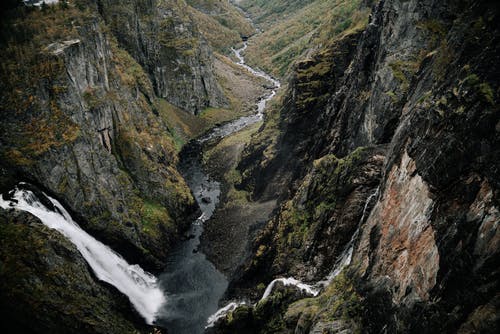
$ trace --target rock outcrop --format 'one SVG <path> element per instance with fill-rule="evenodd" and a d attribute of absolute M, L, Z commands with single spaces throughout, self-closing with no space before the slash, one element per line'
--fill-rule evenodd
<path fill-rule="evenodd" d="M 79 218 L 83 227 L 133 262 L 146 264 L 150 268 L 157 267 L 174 241 L 178 238 L 179 232 L 189 224 L 189 215 L 193 212 L 194 202 L 187 186 L 175 167 L 177 155 L 171 133 L 157 108 L 154 91 L 143 69 L 123 50 L 119 48 L 114 37 L 106 31 L 102 19 L 89 9 L 57 8 L 49 11 L 32 11 L 19 18 L 19 30 L 25 31 L 48 20 L 55 20 L 56 27 L 50 26 L 34 35 L 39 47 L 28 51 L 16 65 L 4 67 L 2 78 L 13 77 L 3 82 L 5 92 L 2 102 L 4 118 L 1 124 L 3 168 L 12 172 L 14 180 L 25 180 L 38 185 L 61 200 Z M 32 46 L 14 40 L 6 40 L 12 54 Z M 9 70 L 17 70 L 24 74 L 14 78 Z M 49 32 L 52 43 L 45 45 L 44 40 L 50 38 L 42 35 Z M 71 20 L 71 27 L 63 26 L 64 20 Z"/>
<path fill-rule="evenodd" d="M 282 207 L 254 243 L 254 255 L 242 269 L 241 280 L 232 283 L 235 289 L 257 287 L 278 275 L 294 274 L 300 278 L 315 281 L 324 277 L 326 265 L 330 265 L 353 232 L 352 222 L 347 224 L 342 212 L 350 212 L 354 221 L 359 218 L 362 200 L 379 184 L 376 200 L 369 204 L 354 245 L 351 266 L 345 269 L 350 288 L 359 297 L 346 300 L 328 295 L 329 287 L 317 298 L 288 306 L 288 322 L 279 324 L 280 331 L 297 333 L 336 332 L 470 332 L 495 333 L 498 329 L 499 192 L 499 71 L 499 7 L 493 2 L 468 1 L 454 2 L 384 0 L 374 4 L 368 25 L 361 30 L 349 30 L 328 46 L 297 66 L 278 116 L 271 115 L 248 149 L 240 167 L 244 178 L 241 186 L 253 191 L 255 199 L 281 198 Z M 372 159 L 362 159 L 347 173 L 352 179 L 343 179 L 336 169 L 336 159 L 348 160 L 361 148 L 369 151 L 384 148 L 372 180 L 366 180 L 353 189 Z M 318 170 L 327 160 L 327 172 L 322 176 Z M 321 204 L 335 203 L 334 209 Z M 258 278 L 247 283 L 249 276 Z"/>
<path fill-rule="evenodd" d="M 199 32 L 196 24 L 190 16 L 188 6 L 184 0 L 161 1 L 155 0 L 145 3 L 135 0 L 96 0 L 99 11 L 122 47 L 129 52 L 132 56 L 145 70 L 152 82 L 157 96 L 164 98 L 175 106 L 191 112 L 197 114 L 209 107 L 221 107 L 226 105 L 227 101 L 216 81 L 211 50 L 205 40 Z"/>

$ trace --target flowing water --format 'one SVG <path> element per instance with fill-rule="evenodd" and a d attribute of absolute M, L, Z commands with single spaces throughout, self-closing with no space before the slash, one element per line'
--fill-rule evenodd
<path fill-rule="evenodd" d="M 367 213 L 369 213 L 368 209 L 372 199 L 379 195 L 379 188 L 377 188 L 374 193 L 369 196 L 366 201 L 363 209 L 362 216 L 359 222 L 356 230 L 353 234 L 350 240 L 346 246 L 345 246 L 344 250 L 338 258 L 331 272 L 327 277 L 325 281 L 317 282 L 321 285 L 325 286 L 331 283 L 335 277 L 339 275 L 342 270 L 351 263 L 355 243 L 359 235 L 361 227 L 364 222 Z"/>
<path fill-rule="evenodd" d="M 157 324 L 166 328 L 173 333 L 181 334 L 186 333 L 194 334 L 202 333 L 209 316 L 217 310 L 219 301 L 226 290 L 228 283 L 224 275 L 220 273 L 199 249 L 200 237 L 203 231 L 203 223 L 211 217 L 219 200 L 220 190 L 220 184 L 207 176 L 203 171 L 201 163 L 201 145 L 194 141 L 182 151 L 180 169 L 192 191 L 200 207 L 202 214 L 192 225 L 189 234 L 189 239 L 181 244 L 170 253 L 165 272 L 159 276 L 160 285 L 167 297 L 168 302 L 158 311 Z"/>
<path fill-rule="evenodd" d="M 354 249 L 354 245 L 358 237 L 362 225 L 369 211 L 368 209 L 372 199 L 378 196 L 379 188 L 377 188 L 375 192 L 368 197 L 364 206 L 361 219 L 359 220 L 358 227 L 345 247 L 343 252 L 339 255 L 332 270 L 325 279 L 312 284 L 304 283 L 292 277 L 286 278 L 277 278 L 270 282 L 266 288 L 260 300 L 261 301 L 268 298 L 277 283 L 281 283 L 286 286 L 294 286 L 306 293 L 312 296 L 317 296 L 323 288 L 329 285 L 340 273 L 343 269 L 351 263 Z M 209 327 L 213 326 L 218 320 L 224 317 L 241 305 L 245 305 L 246 301 L 232 301 L 220 309 L 209 317 L 208 326 Z"/>
<path fill-rule="evenodd" d="M 135 308 L 144 318 L 148 324 L 152 324 L 156 316 L 156 312 L 165 301 L 164 294 L 158 287 L 156 278 L 142 269 L 137 265 L 130 265 L 117 253 L 88 234 L 75 223 L 69 214 L 58 201 L 46 195 L 46 199 L 50 201 L 53 207 L 49 208 L 41 202 L 37 196 L 31 191 L 17 187 L 10 194 L 10 198 L 6 201 L 0 195 L 0 206 L 4 209 L 13 208 L 30 213 L 39 218 L 43 224 L 50 228 L 58 231 L 66 237 L 74 244 L 90 266 L 98 278 L 114 286 L 127 297 Z"/>
<path fill-rule="evenodd" d="M 262 120 L 264 110 L 268 101 L 276 95 L 276 90 L 280 87 L 280 83 L 262 71 L 253 69 L 246 64 L 241 54 L 246 48 L 246 42 L 241 49 L 233 50 L 238 60 L 238 64 L 254 75 L 267 79 L 270 83 L 270 93 L 260 99 L 256 106 L 255 114 L 245 116 L 212 129 L 209 133 L 190 143 L 181 151 L 179 169 L 193 193 L 202 213 L 200 217 L 193 223 L 189 232 L 190 238 L 178 246 L 169 256 L 165 272 L 159 277 L 160 285 L 168 300 L 159 311 L 156 323 L 176 334 L 194 334 L 203 333 L 205 327 L 211 320 L 218 309 L 218 304 L 226 290 L 228 285 L 227 279 L 213 265 L 202 252 L 198 251 L 204 222 L 211 217 L 219 201 L 220 189 L 220 184 L 205 173 L 202 166 L 203 143 L 212 140 L 219 140 L 248 126 Z M 226 312 L 234 305 L 228 305 L 225 310 L 219 312 Z"/>
<path fill-rule="evenodd" d="M 15 189 L 10 200 L 0 199 L 0 206 L 4 208 L 14 208 L 29 212 L 37 217 L 46 225 L 60 232 L 76 245 L 99 279 L 114 285 L 119 291 L 128 296 L 132 304 L 144 318 L 148 324 L 153 324 L 167 328 L 171 333 L 182 334 L 195 334 L 202 333 L 207 323 L 213 320 L 220 300 L 228 286 L 227 280 L 198 249 L 204 222 L 211 217 L 219 201 L 220 191 L 220 184 L 208 176 L 204 171 L 201 163 L 203 143 L 209 140 L 220 139 L 262 120 L 267 102 L 275 96 L 280 83 L 262 71 L 253 69 L 246 64 L 241 53 L 248 47 L 245 42 L 243 47 L 233 51 L 238 60 L 237 64 L 256 76 L 264 78 L 270 82 L 269 92 L 257 102 L 255 113 L 214 128 L 208 134 L 186 146 L 181 153 L 181 160 L 179 168 L 195 197 L 201 210 L 201 215 L 192 225 L 188 234 L 189 238 L 172 251 L 168 258 L 165 271 L 157 278 L 146 272 L 136 265 L 130 265 L 118 254 L 89 235 L 78 226 L 59 202 L 45 195 L 53 205 L 53 209 L 47 208 L 30 190 Z M 229 305 L 221 312 L 226 312 L 238 305 Z M 295 284 L 293 279 L 281 280 L 286 283 Z"/>
<path fill-rule="evenodd" d="M 269 101 L 276 95 L 277 91 L 281 86 L 280 82 L 261 70 L 254 69 L 246 64 L 242 54 L 246 49 L 248 45 L 245 41 L 242 48 L 232 50 L 238 60 L 236 64 L 243 68 L 254 75 L 266 79 L 271 84 L 269 87 L 271 92 L 262 97 L 258 102 L 256 106 L 256 112 L 251 115 L 242 117 L 235 120 L 213 128 L 208 134 L 199 139 L 199 142 L 203 143 L 213 139 L 221 139 L 250 125 L 254 124 L 262 120 L 267 103 Z"/>

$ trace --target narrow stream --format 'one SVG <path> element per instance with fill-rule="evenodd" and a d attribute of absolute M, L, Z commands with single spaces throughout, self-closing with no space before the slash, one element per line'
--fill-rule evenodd
<path fill-rule="evenodd" d="M 155 323 L 168 329 L 169 333 L 182 334 L 196 334 L 203 333 L 209 317 L 218 310 L 218 304 L 228 286 L 227 278 L 217 270 L 214 266 L 198 248 L 200 244 L 200 237 L 203 232 L 203 225 L 212 215 L 218 203 L 221 190 L 218 182 L 210 178 L 205 172 L 202 165 L 203 144 L 209 140 L 221 139 L 263 119 L 264 110 L 268 101 L 276 95 L 276 90 L 280 87 L 280 83 L 262 71 L 256 70 L 246 65 L 242 53 L 247 47 L 246 41 L 243 47 L 233 51 L 238 60 L 237 64 L 256 76 L 263 77 L 270 82 L 270 92 L 261 98 L 257 103 L 255 113 L 214 128 L 207 134 L 187 145 L 180 154 L 179 169 L 193 193 L 202 213 L 200 217 L 193 223 L 188 234 L 190 238 L 181 244 L 172 252 L 168 259 L 166 269 L 159 277 L 159 284 L 166 296 L 167 302 L 158 311 Z"/>

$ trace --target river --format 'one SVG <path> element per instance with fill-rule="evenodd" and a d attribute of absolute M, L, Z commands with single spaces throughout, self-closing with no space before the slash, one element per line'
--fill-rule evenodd
<path fill-rule="evenodd" d="M 275 96 L 280 83 L 269 75 L 246 65 L 242 53 L 247 47 L 246 41 L 241 49 L 232 49 L 239 65 L 254 75 L 267 79 L 270 83 L 269 91 L 257 103 L 254 113 L 213 128 L 206 134 L 185 146 L 180 155 L 179 169 L 193 193 L 202 213 L 200 217 L 193 223 L 188 234 L 189 238 L 172 251 L 167 261 L 166 270 L 159 277 L 159 284 L 166 296 L 167 301 L 157 314 L 156 325 L 167 328 L 171 333 L 182 334 L 194 334 L 203 333 L 208 318 L 218 310 L 218 305 L 228 286 L 228 282 L 225 276 L 217 270 L 214 266 L 199 249 L 200 237 L 203 232 L 203 225 L 212 215 L 218 203 L 221 190 L 219 182 L 212 179 L 204 170 L 202 164 L 203 149 L 204 143 L 208 141 L 219 140 L 248 126 L 262 120 L 267 102 Z"/>

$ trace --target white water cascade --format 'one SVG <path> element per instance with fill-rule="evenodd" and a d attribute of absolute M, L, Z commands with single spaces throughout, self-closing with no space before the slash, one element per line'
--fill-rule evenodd
<path fill-rule="evenodd" d="M 379 192 L 379 188 L 377 188 L 375 192 L 368 197 L 364 206 L 361 219 L 360 219 L 356 230 L 335 263 L 334 267 L 328 276 L 323 280 L 311 285 L 302 282 L 292 277 L 286 278 L 278 278 L 273 280 L 266 288 L 259 302 L 269 297 L 275 285 L 279 282 L 286 286 L 295 286 L 306 293 L 315 297 L 320 293 L 322 289 L 330 284 L 336 276 L 338 276 L 343 269 L 351 263 L 354 249 L 354 245 L 358 237 L 362 225 L 368 212 L 368 208 L 373 198 L 377 196 Z M 224 317 L 229 313 L 235 310 L 238 306 L 247 304 L 243 301 L 238 302 L 231 302 L 224 307 L 218 310 L 216 313 L 209 317 L 206 328 L 211 327 L 216 323 L 216 321 Z"/>
<path fill-rule="evenodd" d="M 55 211 L 50 210 L 40 202 L 32 191 L 15 188 L 11 200 L 4 200 L 0 194 L 0 206 L 4 209 L 14 208 L 18 210 L 29 212 L 40 219 L 44 225 L 60 232 L 72 242 L 83 256 L 99 279 L 112 285 L 128 297 L 131 303 L 148 324 L 152 324 L 155 319 L 156 312 L 165 301 L 165 297 L 158 287 L 156 278 L 137 265 L 130 265 L 117 253 L 88 234 L 77 225 L 68 213 L 57 200 L 45 195 L 50 202 L 54 205 Z"/>
<path fill-rule="evenodd" d="M 356 230 L 353 234 L 350 240 L 339 257 L 338 257 L 333 269 L 327 277 L 326 280 L 317 283 L 323 286 L 326 286 L 332 282 L 335 277 L 339 275 L 342 270 L 347 266 L 351 264 L 354 249 L 354 245 L 359 235 L 361 227 L 362 226 L 368 211 L 368 208 L 373 198 L 377 196 L 379 192 L 379 188 L 377 188 L 374 193 L 369 196 L 366 201 L 363 210 L 362 216 L 359 222 Z"/>
<path fill-rule="evenodd" d="M 263 295 L 260 300 L 262 301 L 263 300 L 267 298 L 271 293 L 276 283 L 280 282 L 285 286 L 295 286 L 301 290 L 302 290 L 311 295 L 316 296 L 319 294 L 320 290 L 315 288 L 314 287 L 310 285 L 297 280 L 292 277 L 288 277 L 290 278 L 279 278 L 274 280 L 267 286 L 265 291 Z"/>

